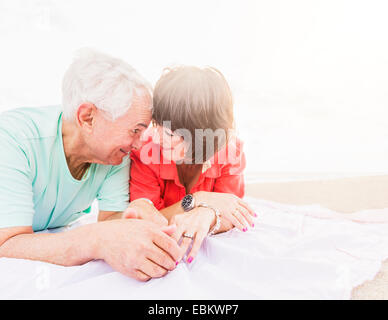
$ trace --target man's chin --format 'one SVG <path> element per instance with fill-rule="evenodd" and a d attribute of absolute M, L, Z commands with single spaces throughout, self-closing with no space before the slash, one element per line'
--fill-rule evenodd
<path fill-rule="evenodd" d="M 122 164 L 122 163 L 124 159 L 124 158 L 128 156 L 128 154 L 123 155 L 120 159 L 119 157 L 111 160 L 109 164 L 109 165 L 113 165 L 114 166 Z"/>

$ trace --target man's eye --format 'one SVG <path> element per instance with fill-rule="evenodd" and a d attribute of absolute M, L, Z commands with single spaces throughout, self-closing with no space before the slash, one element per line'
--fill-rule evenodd
<path fill-rule="evenodd" d="M 136 129 L 132 130 L 133 133 L 136 134 L 140 131 L 139 129 Z"/>

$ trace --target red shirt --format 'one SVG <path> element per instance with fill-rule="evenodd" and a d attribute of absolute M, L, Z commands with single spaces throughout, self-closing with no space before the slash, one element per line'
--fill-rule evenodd
<path fill-rule="evenodd" d="M 149 141 L 139 150 L 135 150 L 131 152 L 130 189 L 130 201 L 140 198 L 146 198 L 150 199 L 158 210 L 168 207 L 180 201 L 186 194 L 185 188 L 180 182 L 177 171 L 176 164 L 173 162 L 167 164 L 163 163 L 163 159 L 159 145 Z M 190 191 L 190 193 L 194 193 L 198 191 L 202 191 L 226 193 L 231 193 L 241 198 L 244 196 L 245 188 L 243 174 L 246 164 L 245 156 L 242 150 L 242 142 L 237 139 L 225 147 L 210 160 L 211 166 L 206 171 L 202 172 L 198 180 Z M 140 160 L 140 155 L 146 145 L 149 150 L 148 155 L 151 155 L 151 150 L 153 150 L 159 163 L 151 163 L 147 164 Z M 234 157 L 227 156 L 229 151 Z M 143 153 L 148 152 L 144 149 Z"/>

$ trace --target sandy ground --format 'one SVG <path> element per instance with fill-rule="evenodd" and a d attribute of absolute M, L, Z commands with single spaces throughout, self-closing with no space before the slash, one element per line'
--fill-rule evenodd
<path fill-rule="evenodd" d="M 388 208 L 388 175 L 384 176 L 380 176 L 349 178 L 331 180 L 311 181 L 283 182 L 247 184 L 246 189 L 246 195 L 279 202 L 291 204 L 319 204 L 333 210 L 340 212 L 349 213 L 365 209 L 373 209 Z M 352 299 L 384 299 L 388 300 L 388 259 L 383 264 L 380 271 L 372 281 L 368 281 L 353 290 L 352 295 Z"/>

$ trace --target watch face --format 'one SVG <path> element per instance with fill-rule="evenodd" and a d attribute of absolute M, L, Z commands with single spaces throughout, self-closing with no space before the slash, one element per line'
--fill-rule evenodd
<path fill-rule="evenodd" d="M 187 195 L 183 198 L 181 203 L 182 207 L 185 210 L 183 211 L 188 211 L 192 209 L 193 203 L 193 196 L 190 194 Z"/>

